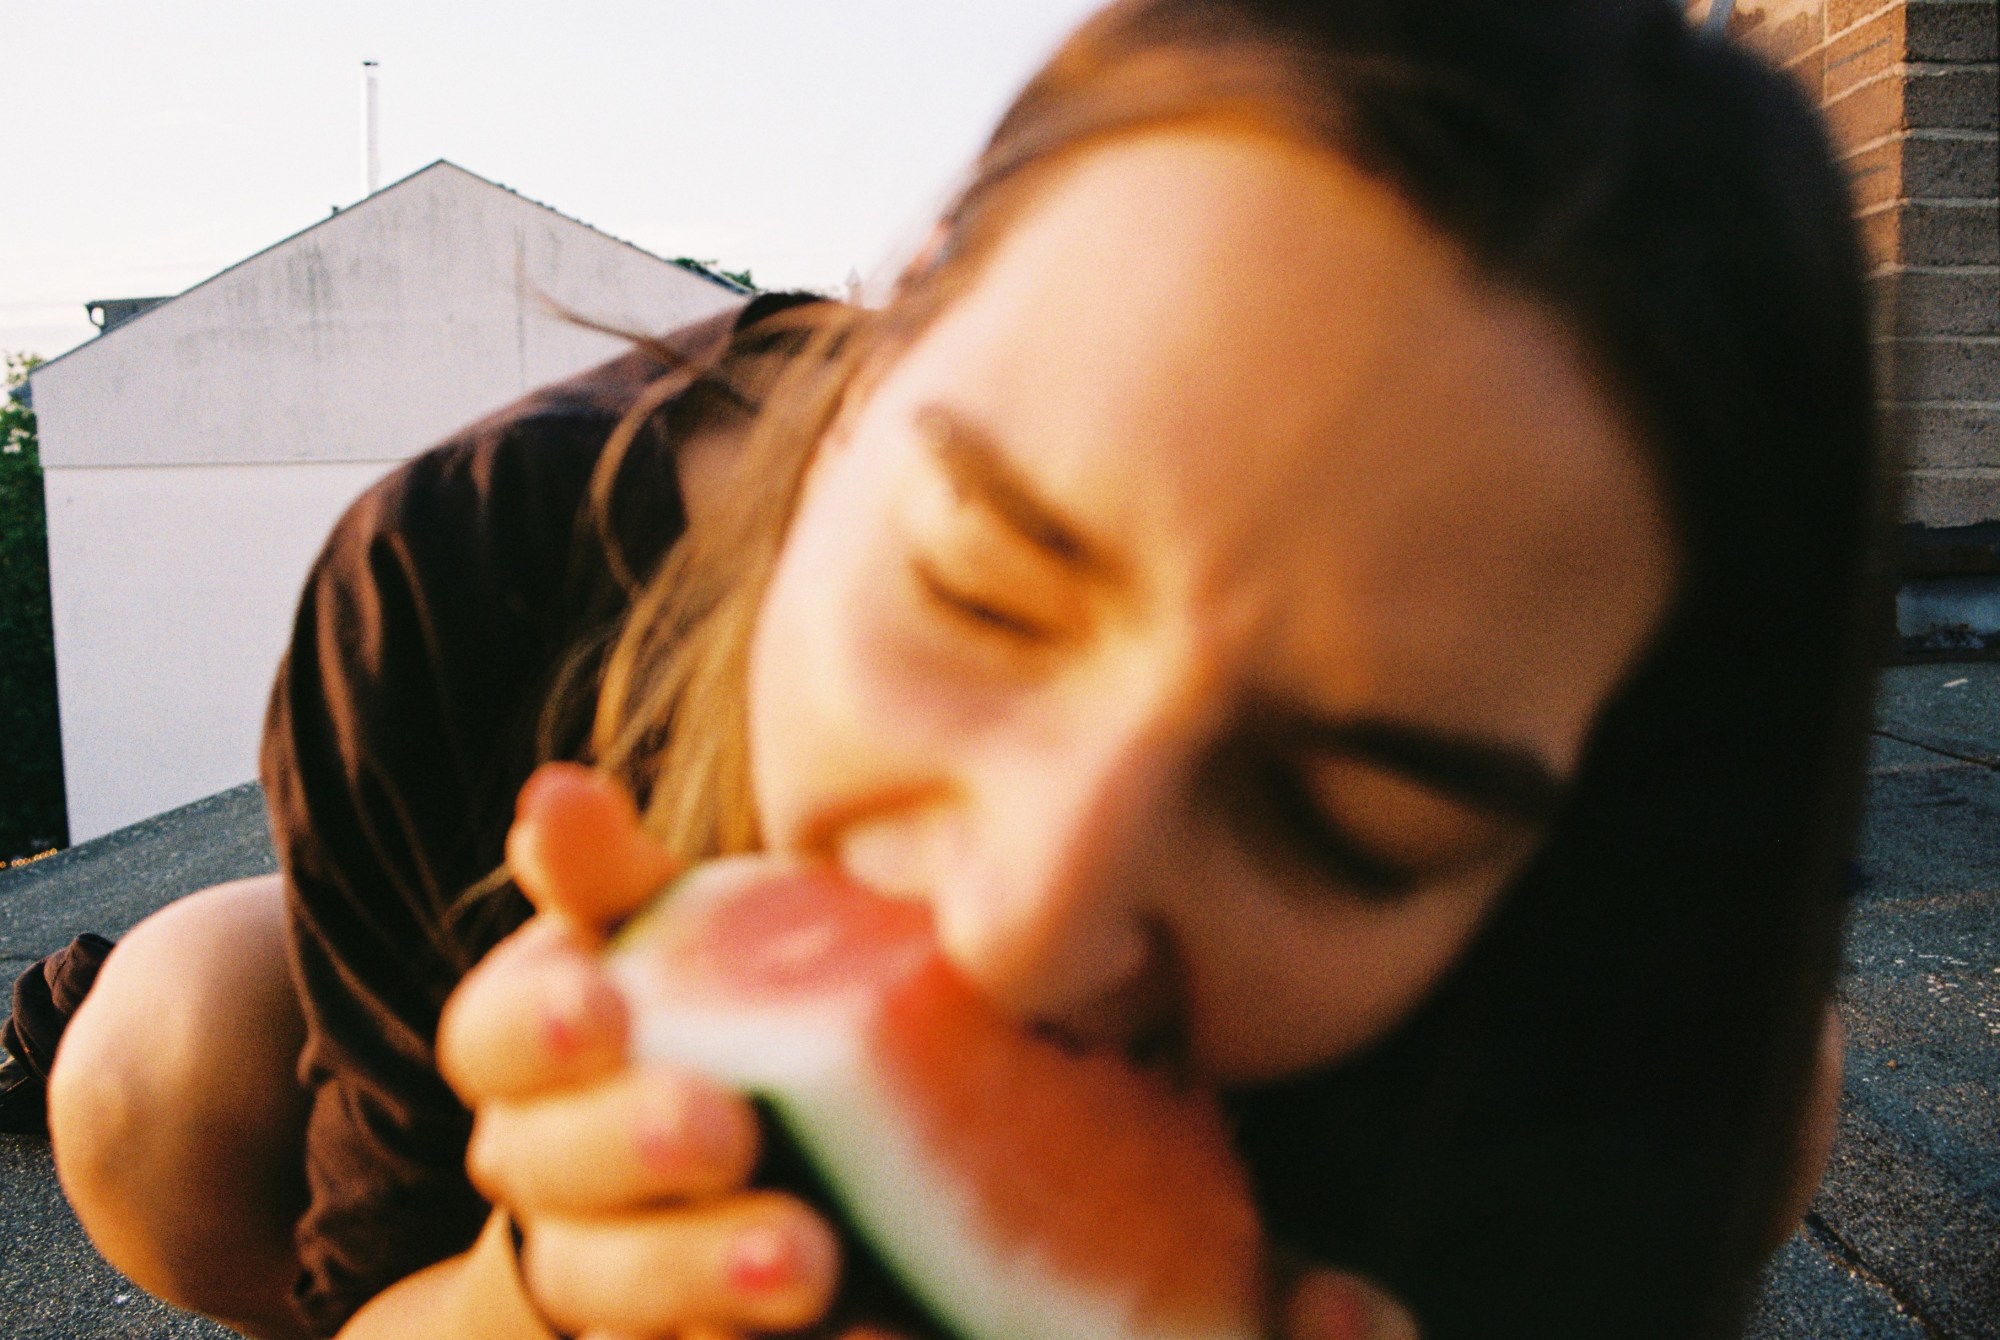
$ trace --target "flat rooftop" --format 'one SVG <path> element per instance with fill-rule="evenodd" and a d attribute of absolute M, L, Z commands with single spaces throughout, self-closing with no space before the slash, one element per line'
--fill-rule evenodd
<path fill-rule="evenodd" d="M 1750 1334 L 1753 1340 L 2000 1340 L 2000 663 L 1903 666 L 1886 671 L 1878 705 L 1859 887 L 1848 929 L 1839 1003 L 1848 1031 L 1846 1080 L 1833 1162 L 1806 1223 L 1777 1256 Z M 159 905 L 208 885 L 273 869 L 260 793 L 253 784 L 220 794 L 0 875 L 0 969 L 10 976 L 86 929 L 116 936 Z M 108 1340 L 136 1337 L 224 1339 L 230 1332 L 159 1303 L 130 1284 L 93 1252 L 59 1194 L 45 1141 L 0 1135 L 0 1333 L 15 1340 Z"/>

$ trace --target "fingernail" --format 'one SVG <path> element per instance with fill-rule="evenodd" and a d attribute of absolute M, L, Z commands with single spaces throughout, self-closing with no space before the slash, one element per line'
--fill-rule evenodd
<path fill-rule="evenodd" d="M 737 1130 L 729 1112 L 706 1095 L 691 1095 L 683 1091 L 663 1096 L 656 1108 L 643 1119 L 636 1137 L 639 1154 L 648 1165 L 662 1172 L 683 1172 L 693 1168 L 712 1170 L 733 1161 L 737 1153 Z"/>
<path fill-rule="evenodd" d="M 541 804 L 549 794 L 559 791 L 562 787 L 588 783 L 592 777 L 591 769 L 573 762 L 552 762 L 540 765 L 528 778 L 516 796 L 516 819 L 520 818 Z"/>
<path fill-rule="evenodd" d="M 1297 1340 L 1421 1340 L 1414 1319 L 1396 1300 L 1380 1288 L 1355 1276 L 1316 1272 L 1303 1280 L 1293 1298 L 1290 1333 Z"/>
<path fill-rule="evenodd" d="M 544 986 L 540 1019 L 540 1033 L 545 1046 L 554 1056 L 566 1058 L 580 1051 L 593 1032 L 597 1014 L 604 1006 L 604 992 L 594 973 L 581 968 L 570 968 L 559 972 Z"/>
<path fill-rule="evenodd" d="M 737 1292 L 749 1294 L 767 1293 L 793 1282 L 802 1273 L 803 1251 L 797 1234 L 785 1228 L 767 1225 L 748 1229 L 738 1234 L 730 1245 L 725 1270 L 727 1282 Z"/>
<path fill-rule="evenodd" d="M 1362 1290 L 1369 1309 L 1369 1340 L 1421 1340 L 1419 1328 L 1413 1316 L 1394 1298 L 1384 1291 L 1364 1284 Z"/>
<path fill-rule="evenodd" d="M 725 1264 L 725 1277 L 731 1289 L 749 1297 L 797 1289 L 829 1288 L 838 1268 L 837 1247 L 830 1232 L 814 1220 L 789 1223 L 767 1223 L 743 1230 L 731 1242 Z"/>
<path fill-rule="evenodd" d="M 1292 1325 L 1287 1329 L 1296 1340 L 1369 1340 L 1369 1306 L 1362 1291 L 1353 1277 L 1315 1274 L 1308 1276 L 1300 1285 L 1292 1303 Z"/>

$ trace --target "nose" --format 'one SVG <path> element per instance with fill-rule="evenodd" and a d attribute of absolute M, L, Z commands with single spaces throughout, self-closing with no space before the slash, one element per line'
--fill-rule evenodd
<path fill-rule="evenodd" d="M 1057 728 L 1031 732 L 979 761 L 962 798 L 960 857 L 941 870 L 932 895 L 942 950 L 993 1002 L 1018 1019 L 1049 1025 L 1085 1041 L 1114 1042 L 1161 1023 L 1176 988 L 1172 849 L 1183 831 L 1181 802 L 1204 732 L 1208 686 L 1181 675 L 1179 683 L 1149 686 L 1126 683 L 1067 705 Z"/>

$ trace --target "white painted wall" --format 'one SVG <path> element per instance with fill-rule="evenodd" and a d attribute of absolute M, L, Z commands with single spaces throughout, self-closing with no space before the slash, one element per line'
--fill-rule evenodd
<path fill-rule="evenodd" d="M 384 462 L 211 465 L 50 469 L 45 473 L 53 602 L 63 749 L 72 841 L 81 841 L 254 777 L 263 709 L 287 637 L 303 579 L 322 541 L 348 500 L 393 466 Z"/>
<path fill-rule="evenodd" d="M 664 331 L 738 300 L 722 287 L 447 164 L 436 164 L 242 263 L 35 372 L 32 385 L 45 472 L 58 678 L 71 839 L 78 842 L 254 777 L 261 715 L 304 574 L 334 519 L 357 492 L 398 462 L 528 390 L 616 355 L 622 342 L 568 325 L 547 311 L 544 294 L 602 321 Z"/>
<path fill-rule="evenodd" d="M 402 459 L 494 406 L 617 353 L 620 342 L 554 318 L 541 298 L 545 294 L 603 322 L 659 331 L 708 314 L 735 300 L 723 287 L 442 162 L 241 263 L 36 371 L 32 381 L 44 465 L 63 466 Z"/>

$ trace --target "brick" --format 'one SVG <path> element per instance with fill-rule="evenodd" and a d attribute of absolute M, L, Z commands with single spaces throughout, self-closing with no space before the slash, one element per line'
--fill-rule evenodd
<path fill-rule="evenodd" d="M 1903 144 L 1901 138 L 1880 143 L 1871 149 L 1847 156 L 1843 161 L 1854 207 L 1858 212 L 1899 200 L 1903 197 Z"/>
<path fill-rule="evenodd" d="M 1908 58 L 1915 61 L 1961 62 L 1992 62 L 2000 59 L 2000 25 L 1995 22 L 2000 10 L 1991 0 L 1916 0 L 1906 6 L 1905 39 Z"/>
<path fill-rule="evenodd" d="M 1824 48 L 1816 48 L 1783 66 L 1784 70 L 1798 83 L 1812 106 L 1819 106 L 1824 100 Z"/>
<path fill-rule="evenodd" d="M 1809 7 L 1787 15 L 1765 25 L 1749 39 L 1749 44 L 1775 63 L 1784 63 L 1823 43 L 1822 15 L 1818 9 Z"/>
<path fill-rule="evenodd" d="M 1904 19 L 1905 7 L 1899 5 L 1860 24 L 1827 44 L 1824 53 L 1823 97 L 1832 97 L 1903 62 Z"/>
<path fill-rule="evenodd" d="M 1974 203 L 1910 201 L 1898 208 L 1902 217 L 1900 229 L 1901 261 L 1906 264 L 1947 266 L 2000 264 L 2000 208 L 1993 202 Z"/>
<path fill-rule="evenodd" d="M 1907 471 L 1904 478 L 1903 519 L 1932 527 L 1971 525 L 2000 520 L 2000 469 L 1973 467 L 1948 469 L 1922 468 Z"/>
<path fill-rule="evenodd" d="M 2000 193 L 2000 138 L 1984 132 L 1910 132 L 1849 155 L 1844 160 L 1857 212 L 1889 201 L 1913 197 L 1935 200 L 1990 200 Z"/>
<path fill-rule="evenodd" d="M 1727 30 L 1730 38 L 1755 50 L 1775 64 L 1784 64 L 1803 52 L 1819 45 L 1824 39 L 1824 0 L 1739 0 L 1730 16 Z"/>
<path fill-rule="evenodd" d="M 1894 403 L 1883 406 L 1884 426 L 1911 468 L 2000 468 L 2000 406 L 1913 406 Z"/>
<path fill-rule="evenodd" d="M 1901 402 L 1923 401 L 2000 402 L 2000 338 L 1959 336 L 1930 339 L 1891 339 L 1878 343 L 1884 399 Z"/>
<path fill-rule="evenodd" d="M 1864 83 L 1828 100 L 1823 107 L 1823 113 L 1835 144 L 1844 148 L 1862 145 L 1904 129 L 1904 81 L 1892 74 Z"/>
<path fill-rule="evenodd" d="M 1992 200 L 2000 196 L 2000 136 L 1975 132 L 1968 135 L 1938 135 L 1915 131 L 1901 146 L 1903 195 L 1933 199 Z"/>
<path fill-rule="evenodd" d="M 1876 76 L 1829 97 L 1822 110 L 1837 146 L 1857 147 L 1904 129 L 1993 130 L 2000 127 L 2000 82 L 1993 67 L 1904 66 Z"/>
<path fill-rule="evenodd" d="M 1878 333 L 1884 335 L 1919 336 L 2000 336 L 2000 271 L 1967 269 L 1940 271 L 1899 270 L 1876 276 L 1870 283 Z"/>
<path fill-rule="evenodd" d="M 1896 265 L 1955 266 L 2000 264 L 2000 208 L 1989 202 L 1908 201 L 1881 206 L 1863 213 L 1858 221 L 1864 249 L 1872 267 Z"/>
<path fill-rule="evenodd" d="M 1836 36 L 1885 7 L 1886 0 L 1827 0 L 1824 13 L 1824 30 L 1829 37 Z"/>
<path fill-rule="evenodd" d="M 1911 129 L 1949 129 L 2000 130 L 2000 73 L 1992 68 L 1940 65 L 1909 67 L 1904 82 L 1904 116 Z"/>
<path fill-rule="evenodd" d="M 1860 215 L 1857 224 L 1866 264 L 1870 270 L 1903 264 L 1905 260 L 1901 253 L 1901 205 L 1891 202 Z"/>

